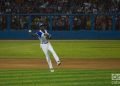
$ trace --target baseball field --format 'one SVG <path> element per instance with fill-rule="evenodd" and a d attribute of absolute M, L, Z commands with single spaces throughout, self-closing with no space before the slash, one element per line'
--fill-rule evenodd
<path fill-rule="evenodd" d="M 0 40 L 0 86 L 90 86 L 120 86 L 120 80 L 112 80 L 112 74 L 120 74 L 120 40 L 51 40 L 51 44 L 52 44 L 56 52 L 60 58 L 62 62 L 61 66 L 57 66 L 54 60 L 55 59 L 52 59 L 53 65 L 55 69 L 55 72 L 51 73 L 48 68 L 48 67 L 44 54 L 40 48 L 39 45 L 39 41 L 37 40 Z M 52 56 L 51 54 L 51 58 L 53 58 Z M 117 77 L 120 78 L 120 76 Z"/>

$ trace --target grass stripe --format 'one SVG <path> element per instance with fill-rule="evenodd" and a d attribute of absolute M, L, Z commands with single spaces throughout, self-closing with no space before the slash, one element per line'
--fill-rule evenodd
<path fill-rule="evenodd" d="M 66 41 L 59 40 L 61 41 L 51 41 L 51 43 L 53 46 L 58 55 L 62 58 L 74 58 L 72 57 L 77 58 L 120 58 L 120 52 L 119 54 L 120 48 L 120 40 L 111 40 L 107 41 L 103 40 L 90 40 L 74 41 L 70 41 L 64 40 Z M 23 40 L 19 41 L 0 41 L 0 58 L 43 58 L 45 57 L 42 50 L 41 50 L 39 46 L 39 42 L 38 40 L 34 40 L 28 41 Z"/>
<path fill-rule="evenodd" d="M 58 69 L 55 73 L 51 73 L 45 70 L 0 70 L 0 86 L 89 86 L 87 85 L 96 86 L 111 86 L 111 73 L 117 73 L 115 72 L 119 73 L 120 71 L 120 70 L 81 70 L 77 69 L 67 70 L 63 69 L 58 71 Z"/>

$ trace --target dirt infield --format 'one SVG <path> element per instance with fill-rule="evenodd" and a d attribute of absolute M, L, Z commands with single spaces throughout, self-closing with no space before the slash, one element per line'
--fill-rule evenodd
<path fill-rule="evenodd" d="M 53 61 L 52 59 L 53 63 L 54 68 L 68 68 L 84 69 L 120 69 L 120 59 L 62 59 L 62 64 L 58 67 L 57 66 L 54 60 Z M 43 68 L 47 69 L 48 67 L 47 63 L 45 59 L 0 59 L 0 69 L 43 69 Z"/>

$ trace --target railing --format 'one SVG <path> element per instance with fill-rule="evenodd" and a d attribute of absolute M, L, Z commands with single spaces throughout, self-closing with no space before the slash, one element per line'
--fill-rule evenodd
<path fill-rule="evenodd" d="M 0 14 L 0 31 L 22 31 L 30 29 L 35 30 L 40 28 L 37 27 L 37 23 L 41 21 L 42 21 L 48 25 L 47 29 L 50 31 L 120 31 L 120 14 Z"/>
<path fill-rule="evenodd" d="M 48 31 L 52 34 L 53 39 L 120 39 L 120 14 L 0 14 L 0 39 L 33 39 L 33 37 L 28 32 L 29 29 L 32 29 L 32 31 L 35 31 L 39 29 L 38 24 L 40 21 L 44 22 L 47 26 Z"/>

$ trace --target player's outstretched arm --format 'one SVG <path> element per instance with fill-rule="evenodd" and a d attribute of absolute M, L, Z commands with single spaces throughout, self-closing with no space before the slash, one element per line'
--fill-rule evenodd
<path fill-rule="evenodd" d="M 38 35 L 38 34 L 33 32 L 33 31 L 29 29 L 28 31 L 33 37 L 37 37 Z"/>

